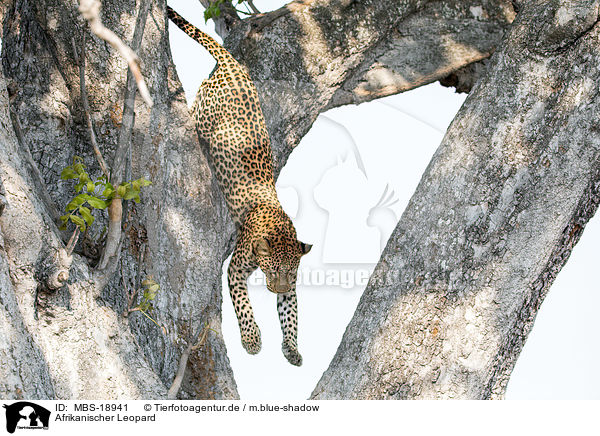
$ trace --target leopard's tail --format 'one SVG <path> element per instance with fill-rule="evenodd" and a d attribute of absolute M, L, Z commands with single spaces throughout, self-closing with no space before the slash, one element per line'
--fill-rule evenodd
<path fill-rule="evenodd" d="M 211 55 L 216 59 L 219 64 L 230 62 L 234 59 L 228 51 L 219 44 L 216 40 L 193 25 L 186 20 L 171 8 L 167 5 L 168 18 L 189 36 L 195 40 L 208 50 Z"/>

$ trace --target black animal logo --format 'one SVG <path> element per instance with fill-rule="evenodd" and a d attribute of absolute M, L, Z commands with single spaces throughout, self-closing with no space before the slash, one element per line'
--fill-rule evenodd
<path fill-rule="evenodd" d="M 6 410 L 6 426 L 8 433 L 14 433 L 17 426 L 19 424 L 24 427 L 44 428 L 47 429 L 49 425 L 49 421 L 51 412 L 43 407 L 31 402 L 17 402 L 10 405 L 2 405 Z"/>

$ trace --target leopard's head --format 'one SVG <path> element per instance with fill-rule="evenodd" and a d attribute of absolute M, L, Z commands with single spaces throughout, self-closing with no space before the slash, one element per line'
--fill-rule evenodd
<path fill-rule="evenodd" d="M 296 284 L 297 272 L 301 257 L 309 252 L 312 247 L 312 245 L 297 241 L 295 232 L 286 232 L 271 234 L 266 237 L 257 238 L 253 245 L 253 250 L 257 263 L 265 275 L 267 280 L 267 289 L 272 292 L 277 294 L 286 293 L 294 289 Z"/>

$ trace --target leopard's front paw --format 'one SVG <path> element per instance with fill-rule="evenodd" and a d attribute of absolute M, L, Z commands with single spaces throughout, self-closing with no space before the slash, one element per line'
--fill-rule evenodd
<path fill-rule="evenodd" d="M 242 336 L 241 341 L 243 346 L 249 354 L 257 354 L 261 349 L 261 335 L 259 327 L 254 323 L 250 328 L 242 332 Z"/>
<path fill-rule="evenodd" d="M 298 351 L 297 347 L 283 343 L 282 348 L 283 353 L 286 358 L 290 364 L 297 366 L 302 366 L 302 357 Z"/>

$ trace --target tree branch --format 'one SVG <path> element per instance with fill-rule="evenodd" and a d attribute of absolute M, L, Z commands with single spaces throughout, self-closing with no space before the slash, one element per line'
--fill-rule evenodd
<path fill-rule="evenodd" d="M 254 14 L 260 14 L 260 11 L 257 9 L 252 0 L 246 0 L 250 8 Z"/>
<path fill-rule="evenodd" d="M 232 28 L 236 27 L 241 21 L 236 9 L 229 2 L 225 2 L 220 5 L 221 14 L 219 17 L 213 18 L 215 25 L 215 31 L 224 39 L 228 36 Z M 211 0 L 198 0 L 205 9 L 209 7 L 212 2 Z"/>
<path fill-rule="evenodd" d="M 311 396 L 315 399 L 438 399 L 449 398 L 478 399 L 501 398 L 514 365 L 548 289 L 566 261 L 583 228 L 600 204 L 600 134 L 595 126 L 600 115 L 599 83 L 600 71 L 594 61 L 600 56 L 598 6 L 572 1 L 559 3 L 531 2 L 524 6 L 503 44 L 491 59 L 485 77 L 476 85 L 447 132 L 391 238 L 373 274 L 335 356 Z M 555 42 L 573 41 L 570 45 L 540 56 L 538 48 L 546 50 Z M 558 19 L 556 15 L 578 17 L 573 21 Z"/>
<path fill-rule="evenodd" d="M 131 165 L 131 145 L 133 128 L 135 121 L 135 114 L 134 110 L 137 75 L 131 67 L 128 71 L 121 127 L 119 133 L 117 148 L 111 169 L 110 182 L 116 187 L 125 180 L 125 175 L 129 172 L 126 167 Z M 122 199 L 116 196 L 108 207 L 109 223 L 105 247 L 98 268 L 103 271 L 111 260 L 115 262 L 118 258 L 121 241 L 121 233 L 123 209 Z M 152 0 L 143 0 L 138 13 L 132 42 L 132 46 L 135 51 L 139 51 L 150 6 Z"/>
<path fill-rule="evenodd" d="M 509 0 L 435 1 L 416 1 L 399 2 L 390 1 L 339 2 L 295 1 L 278 10 L 245 20 L 231 32 L 224 44 L 248 69 L 258 89 L 273 144 L 276 167 L 281 169 L 291 151 L 310 128 L 320 112 L 345 104 L 356 104 L 401 92 L 444 78 L 457 69 L 490 56 L 515 14 Z"/>
<path fill-rule="evenodd" d="M 176 399 L 183 380 L 191 352 L 200 348 L 205 345 L 210 328 L 207 323 L 202 329 L 188 344 L 182 353 L 176 375 L 168 391 L 167 398 L 171 400 Z"/>
<path fill-rule="evenodd" d="M 80 0 L 79 10 L 82 15 L 88 22 L 93 33 L 100 38 L 106 41 L 124 57 L 128 64 L 134 76 L 139 90 L 142 97 L 148 106 L 152 108 L 153 102 L 140 69 L 140 61 L 134 50 L 131 49 L 125 44 L 121 40 L 115 33 L 105 27 L 100 18 L 100 12 L 101 4 L 99 0 Z"/>
<path fill-rule="evenodd" d="M 57 224 L 60 222 L 60 213 L 59 213 L 55 203 L 50 196 L 38 167 L 32 158 L 30 149 L 28 145 L 25 141 L 18 115 L 11 106 L 9 109 L 10 116 L 16 137 L 23 150 L 25 151 L 26 161 L 29 168 L 29 172 L 32 176 L 37 190 L 42 199 L 43 202 L 54 223 Z"/>

